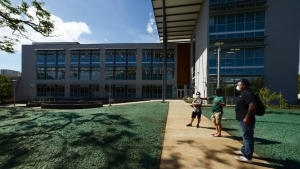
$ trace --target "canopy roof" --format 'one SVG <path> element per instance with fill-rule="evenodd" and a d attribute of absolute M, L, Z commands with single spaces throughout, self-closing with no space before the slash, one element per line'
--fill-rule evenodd
<path fill-rule="evenodd" d="M 168 42 L 190 42 L 191 36 L 193 32 L 203 0 L 165 0 L 166 20 L 166 26 L 167 36 Z M 152 0 L 152 4 L 156 22 L 157 29 L 158 31 L 160 42 L 163 42 L 163 0 Z"/>

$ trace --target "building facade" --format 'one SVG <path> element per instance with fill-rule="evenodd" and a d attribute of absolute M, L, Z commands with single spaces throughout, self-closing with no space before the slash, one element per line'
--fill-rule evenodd
<path fill-rule="evenodd" d="M 0 69 L 0 74 L 5 76 L 9 78 L 16 78 L 21 77 L 21 72 L 19 71 L 4 69 Z"/>
<path fill-rule="evenodd" d="M 76 42 L 60 42 L 56 43 L 34 43 L 31 45 L 22 45 L 22 79 L 18 88 L 17 99 L 22 100 L 37 100 L 53 98 L 62 99 L 91 99 L 108 98 L 111 90 L 111 98 L 131 98 L 162 99 L 162 81 L 163 69 L 162 44 L 157 43 L 151 44 L 80 44 Z M 185 56 L 186 52 L 182 53 L 178 52 L 178 48 L 182 51 L 189 51 L 189 45 L 183 44 L 168 44 L 167 69 L 166 98 L 181 98 L 185 95 L 188 95 L 190 90 L 189 85 L 189 76 L 185 77 L 178 77 L 182 71 L 189 74 L 189 60 L 184 59 L 190 55 Z"/>
<path fill-rule="evenodd" d="M 191 96 L 198 90 L 204 97 L 212 95 L 219 81 L 221 87 L 229 103 L 240 95 L 234 88 L 239 79 L 246 78 L 252 83 L 251 88 L 254 92 L 263 87 L 269 88 L 271 92 L 282 93 L 284 98 L 290 102 L 297 101 L 298 88 L 297 84 L 300 50 L 300 0 L 294 0 L 193 0 L 185 1 L 163 0 L 152 0 L 153 9 L 160 41 L 164 43 L 163 34 L 167 34 L 167 55 L 165 59 L 167 63 L 166 74 L 167 79 L 166 90 L 166 98 L 181 98 L 187 95 Z M 162 54 L 164 49 L 162 43 L 150 44 L 90 44 L 68 43 L 38 43 L 31 45 L 23 45 L 22 52 L 22 78 L 17 96 L 21 99 L 27 99 L 31 96 L 37 99 L 53 97 L 59 97 L 75 99 L 86 98 L 107 98 L 111 87 L 113 98 L 145 98 L 158 99 L 162 98 L 162 92 L 163 58 Z"/>

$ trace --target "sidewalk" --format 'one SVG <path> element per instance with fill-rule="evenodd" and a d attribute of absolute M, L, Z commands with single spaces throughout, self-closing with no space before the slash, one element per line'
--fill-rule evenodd
<path fill-rule="evenodd" d="M 255 154 L 252 160 L 252 164 L 245 163 L 234 160 L 235 153 L 234 155 L 231 151 L 239 150 L 242 144 L 236 140 L 233 140 L 229 134 L 223 131 L 222 133 L 222 137 L 214 137 L 210 134 L 215 133 L 215 128 L 212 122 L 204 116 L 201 117 L 200 128 L 196 128 L 196 118 L 192 127 L 185 127 L 190 122 L 192 107 L 188 104 L 181 100 L 167 100 L 170 102 L 164 138 L 160 169 L 193 169 L 197 168 L 204 169 L 235 169 L 239 168 L 242 169 L 255 169 L 272 168 L 272 165 L 262 159 Z"/>

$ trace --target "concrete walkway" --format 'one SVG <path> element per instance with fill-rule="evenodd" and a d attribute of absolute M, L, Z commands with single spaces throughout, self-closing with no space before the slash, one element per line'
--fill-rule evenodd
<path fill-rule="evenodd" d="M 239 150 L 242 144 L 236 140 L 233 140 L 229 134 L 223 131 L 222 133 L 222 137 L 214 137 L 210 134 L 215 133 L 215 128 L 212 122 L 204 116 L 201 117 L 200 128 L 196 128 L 196 119 L 194 122 L 192 127 L 185 127 L 190 121 L 192 107 L 188 104 L 181 100 L 166 100 L 170 102 L 165 133 L 161 160 L 160 169 L 199 169 L 205 169 L 253 169 L 272 168 L 272 165 L 262 159 L 255 154 L 251 164 L 240 162 L 235 160 L 232 151 Z"/>

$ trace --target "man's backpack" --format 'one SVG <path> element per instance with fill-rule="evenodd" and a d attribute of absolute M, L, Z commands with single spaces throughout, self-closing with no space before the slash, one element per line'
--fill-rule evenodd
<path fill-rule="evenodd" d="M 258 95 L 253 93 L 253 95 L 255 99 L 257 107 L 255 113 L 255 115 L 259 116 L 263 116 L 265 114 L 265 110 L 266 108 L 260 99 Z"/>

